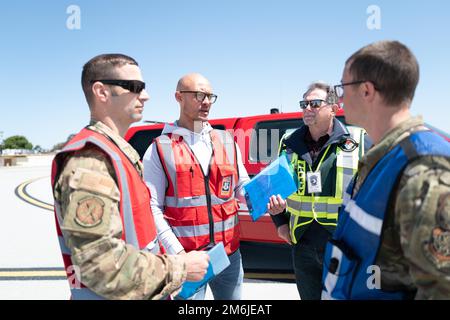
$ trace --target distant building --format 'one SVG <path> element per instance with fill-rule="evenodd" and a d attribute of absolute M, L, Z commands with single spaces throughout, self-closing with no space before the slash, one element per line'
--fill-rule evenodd
<path fill-rule="evenodd" d="M 37 153 L 33 150 L 25 149 L 4 149 L 1 153 L 1 155 L 5 156 L 18 155 L 26 155 L 33 154 Z"/>
<path fill-rule="evenodd" d="M 36 150 L 22 149 L 5 149 L 0 152 L 0 167 L 19 166 L 23 166 L 38 165 L 45 160 L 48 155 L 40 153 Z M 49 156 L 52 157 L 52 155 Z"/>

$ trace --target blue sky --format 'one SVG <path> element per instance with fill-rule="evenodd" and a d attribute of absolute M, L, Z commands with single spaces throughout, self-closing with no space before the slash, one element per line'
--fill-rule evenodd
<path fill-rule="evenodd" d="M 84 63 L 97 54 L 115 52 L 131 55 L 139 61 L 151 99 L 145 104 L 144 120 L 174 121 L 178 116 L 180 110 L 172 95 L 179 77 L 190 72 L 199 72 L 208 77 L 219 97 L 210 114 L 211 118 L 253 115 L 267 113 L 270 108 L 277 107 L 286 112 L 297 111 L 299 98 L 309 83 L 319 79 L 334 83 L 340 82 L 344 61 L 357 49 L 374 41 L 386 39 L 397 39 L 409 46 L 418 58 L 421 70 L 421 77 L 412 108 L 413 115 L 423 115 L 425 121 L 450 133 L 450 102 L 445 98 L 450 91 L 450 2 L 445 0 L 411 1 L 350 0 L 333 1 L 193 0 L 189 1 L 161 0 L 142 0 L 116 1 L 112 0 L 30 1 L 18 1 L 0 3 L 0 85 L 2 96 L 0 100 L 0 130 L 4 138 L 18 134 L 25 135 L 33 144 L 48 148 L 66 139 L 69 134 L 78 132 L 89 121 L 89 114 L 80 85 L 81 70 Z M 80 9 L 81 29 L 69 30 L 65 24 L 70 15 L 65 12 L 70 5 L 77 5 Z M 366 23 L 370 16 L 366 10 L 371 4 L 380 7 L 381 30 L 370 30 Z"/>

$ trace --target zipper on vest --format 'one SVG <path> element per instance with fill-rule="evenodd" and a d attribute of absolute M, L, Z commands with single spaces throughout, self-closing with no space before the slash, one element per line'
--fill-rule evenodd
<path fill-rule="evenodd" d="M 215 231 L 214 230 L 214 223 L 212 211 L 211 198 L 211 193 L 209 183 L 209 174 L 211 170 L 210 166 L 209 168 L 208 174 L 206 177 L 204 174 L 204 179 L 206 195 L 208 214 L 209 218 L 210 238 L 210 242 L 207 246 L 207 248 L 211 247 L 215 245 L 214 236 Z"/>
<path fill-rule="evenodd" d="M 204 179 L 206 197 L 208 214 L 209 222 L 209 234 L 210 242 L 206 245 L 199 247 L 197 250 L 205 249 L 206 247 L 207 250 L 211 248 L 215 245 L 214 234 L 215 234 L 214 229 L 214 221 L 212 212 L 211 197 L 211 191 L 209 185 L 209 177 L 211 170 L 211 164 L 214 159 L 214 148 L 212 148 L 211 160 L 208 165 L 208 175 L 205 174 L 202 167 L 200 162 L 190 146 L 186 142 L 186 146 L 189 148 L 199 167 Z M 192 165 L 190 169 L 193 178 L 194 172 Z"/>

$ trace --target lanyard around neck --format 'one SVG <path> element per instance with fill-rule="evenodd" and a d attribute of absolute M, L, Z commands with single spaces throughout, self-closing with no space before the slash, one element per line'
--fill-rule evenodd
<path fill-rule="evenodd" d="M 315 172 L 318 172 L 320 169 L 320 167 L 331 146 L 331 143 L 326 149 L 321 159 L 322 160 L 320 160 Z M 310 169 L 311 172 L 313 172 L 312 168 L 309 164 L 308 162 L 308 165 Z"/>

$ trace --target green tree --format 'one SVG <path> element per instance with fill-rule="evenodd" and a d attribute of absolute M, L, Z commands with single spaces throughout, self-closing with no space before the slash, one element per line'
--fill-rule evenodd
<path fill-rule="evenodd" d="M 26 149 L 31 150 L 34 146 L 28 141 L 26 137 L 18 135 L 4 139 L 1 149 Z"/>
<path fill-rule="evenodd" d="M 44 150 L 40 145 L 37 145 L 33 147 L 33 151 L 38 152 L 36 153 L 40 153 L 44 152 Z"/>

